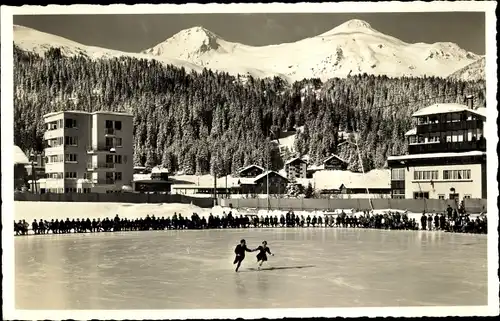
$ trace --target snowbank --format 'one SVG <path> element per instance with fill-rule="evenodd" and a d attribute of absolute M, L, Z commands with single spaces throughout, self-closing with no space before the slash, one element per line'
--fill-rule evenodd
<path fill-rule="evenodd" d="M 208 217 L 210 210 L 201 208 L 190 204 L 136 204 L 114 203 L 105 203 L 101 202 L 97 203 L 83 202 L 28 202 L 16 201 L 14 204 L 14 218 L 16 221 L 24 219 L 30 223 L 35 219 L 40 219 L 49 220 L 53 219 L 94 218 L 104 218 L 106 217 L 113 218 L 117 213 L 120 217 L 132 219 L 155 215 L 157 217 L 163 217 L 172 216 L 175 212 L 184 216 L 190 217 L 195 212 L 201 216 L 204 215 Z"/>

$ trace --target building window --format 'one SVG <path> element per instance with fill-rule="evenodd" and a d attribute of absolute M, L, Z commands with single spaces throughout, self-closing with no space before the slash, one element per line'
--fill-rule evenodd
<path fill-rule="evenodd" d="M 65 154 L 65 162 L 77 162 L 77 154 Z"/>
<path fill-rule="evenodd" d="M 471 195 L 469 194 L 465 194 L 464 197 L 464 199 L 471 199 Z"/>
<path fill-rule="evenodd" d="M 112 155 L 108 154 L 107 156 L 106 154 L 106 163 L 113 163 L 114 161 L 114 155 Z"/>
<path fill-rule="evenodd" d="M 403 168 L 399 168 L 397 169 L 392 169 L 391 174 L 391 180 L 396 181 L 404 181 L 405 179 L 405 169 Z"/>
<path fill-rule="evenodd" d="M 121 130 L 122 128 L 122 122 L 120 121 L 115 121 L 115 129 L 117 130 Z"/>
<path fill-rule="evenodd" d="M 105 128 L 108 129 L 113 129 L 113 121 L 111 120 L 106 120 L 105 123 Z"/>
<path fill-rule="evenodd" d="M 439 194 L 438 197 L 439 200 L 444 200 L 445 199 L 445 195 L 443 194 Z"/>
<path fill-rule="evenodd" d="M 471 178 L 471 170 L 443 170 L 443 179 L 446 180 L 470 180 Z"/>
<path fill-rule="evenodd" d="M 77 177 L 77 173 L 75 172 L 66 172 L 65 174 L 65 178 L 70 179 L 76 179 Z"/>
<path fill-rule="evenodd" d="M 451 193 L 449 194 L 449 198 L 450 200 L 454 200 L 458 201 L 459 199 L 459 194 L 457 193 Z"/>
<path fill-rule="evenodd" d="M 436 170 L 432 170 L 434 171 L 414 171 L 414 180 L 437 180 L 438 178 L 438 171 Z"/>
<path fill-rule="evenodd" d="M 64 161 L 64 159 L 63 155 L 50 155 L 48 156 L 47 157 L 47 163 L 59 163 Z"/>
<path fill-rule="evenodd" d="M 65 118 L 65 128 L 75 128 L 77 127 L 77 123 L 76 119 L 67 118 L 66 120 Z"/>
<path fill-rule="evenodd" d="M 121 181 L 122 179 L 122 172 L 116 172 L 115 175 L 114 179 L 117 181 Z"/>
<path fill-rule="evenodd" d="M 64 141 L 66 146 L 77 146 L 78 144 L 78 137 L 76 136 L 65 136 Z"/>
<path fill-rule="evenodd" d="M 113 138 L 110 137 L 106 137 L 105 141 L 105 145 L 107 149 L 114 147 L 113 142 Z"/>
<path fill-rule="evenodd" d="M 122 147 L 122 138 L 118 138 L 118 137 L 115 139 L 116 147 Z"/>
<path fill-rule="evenodd" d="M 429 192 L 414 192 L 413 195 L 414 195 L 414 199 L 429 199 Z"/>
<path fill-rule="evenodd" d="M 77 191 L 77 189 L 72 187 L 70 188 L 65 188 L 65 193 L 76 193 Z"/>
<path fill-rule="evenodd" d="M 122 155 L 115 155 L 115 161 L 113 161 L 117 164 L 122 164 Z"/>
<path fill-rule="evenodd" d="M 49 179 L 62 179 L 63 177 L 63 173 L 61 172 L 57 172 L 53 173 L 46 173 L 46 177 Z"/>

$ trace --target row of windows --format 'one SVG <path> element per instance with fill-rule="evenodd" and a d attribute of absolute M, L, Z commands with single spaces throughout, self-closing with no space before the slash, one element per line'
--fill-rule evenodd
<path fill-rule="evenodd" d="M 444 170 L 443 173 L 443 179 L 446 180 L 470 180 L 471 178 L 471 170 Z"/>
<path fill-rule="evenodd" d="M 110 129 L 121 130 L 122 128 L 122 123 L 123 122 L 119 121 L 106 120 L 105 123 L 105 127 L 106 129 Z"/>
<path fill-rule="evenodd" d="M 443 180 L 471 180 L 471 169 L 464 169 L 462 170 L 443 170 Z M 439 180 L 439 170 L 418 170 L 414 172 L 414 180 Z M 405 169 L 392 169 L 391 174 L 391 180 L 396 181 L 405 181 Z"/>
<path fill-rule="evenodd" d="M 64 145 L 67 146 L 78 146 L 78 137 L 76 136 L 67 136 L 63 137 L 59 137 L 47 140 L 47 147 L 56 147 Z"/>
<path fill-rule="evenodd" d="M 70 154 L 51 155 L 47 156 L 47 163 L 53 163 L 72 162 L 78 162 L 78 155 L 73 153 L 68 153 Z"/>
<path fill-rule="evenodd" d="M 46 178 L 55 179 L 76 179 L 79 177 L 78 176 L 77 172 L 69 172 L 61 173 L 63 172 L 58 172 L 56 173 L 46 173 Z M 122 179 L 122 172 L 106 172 L 106 180 L 110 180 L 121 181 Z M 82 178 L 88 180 L 92 179 L 92 174 L 87 172 L 84 172 Z"/>
<path fill-rule="evenodd" d="M 416 199 L 429 199 L 429 192 L 425 191 L 423 192 L 414 192 L 413 194 L 413 198 Z M 452 199 L 459 200 L 460 198 L 460 194 L 455 193 L 451 193 L 448 195 L 450 200 L 454 200 Z M 439 194 L 437 199 L 444 200 L 446 199 L 446 195 L 444 194 Z M 471 197 L 471 195 L 467 194 L 465 196 L 464 194 L 464 199 L 470 199 Z"/>
<path fill-rule="evenodd" d="M 418 136 L 413 135 L 409 137 L 409 143 L 412 144 L 435 143 L 446 142 L 475 142 L 478 140 L 483 138 L 483 129 L 468 129 L 470 130 L 455 131 L 451 131 L 440 133 L 434 133 Z"/>
<path fill-rule="evenodd" d="M 432 124 L 443 123 L 469 121 L 482 119 L 476 115 L 471 113 L 467 114 L 463 113 L 446 113 L 448 114 L 434 115 L 428 116 L 418 117 L 418 125 Z"/>
<path fill-rule="evenodd" d="M 438 171 L 436 170 L 431 170 L 433 171 L 427 170 L 423 170 L 425 171 L 414 171 L 414 180 L 437 180 L 438 178 Z"/>
<path fill-rule="evenodd" d="M 118 137 L 106 137 L 105 142 L 105 146 L 110 148 L 117 147 L 122 147 L 122 138 Z"/>
<path fill-rule="evenodd" d="M 398 168 L 396 169 L 392 169 L 391 174 L 391 180 L 398 181 L 404 181 L 405 179 L 405 169 L 403 168 Z"/>
<path fill-rule="evenodd" d="M 46 193 L 62 193 L 64 190 L 64 193 L 91 193 L 91 188 L 76 188 L 71 187 L 67 188 L 50 188 L 45 190 Z"/>

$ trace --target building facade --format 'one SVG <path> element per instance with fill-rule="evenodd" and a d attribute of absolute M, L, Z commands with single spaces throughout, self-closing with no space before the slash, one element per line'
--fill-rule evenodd
<path fill-rule="evenodd" d="M 348 163 L 337 155 L 331 155 L 323 161 L 324 169 L 325 170 L 346 170 L 348 166 Z"/>
<path fill-rule="evenodd" d="M 285 163 L 285 170 L 287 177 L 289 180 L 293 180 L 299 178 L 306 178 L 307 176 L 307 162 L 302 159 L 297 157 L 290 160 Z"/>
<path fill-rule="evenodd" d="M 249 165 L 239 170 L 238 175 L 239 177 L 246 178 L 252 178 L 256 177 L 261 174 L 265 171 L 261 166 L 255 165 Z"/>
<path fill-rule="evenodd" d="M 388 164 L 391 170 L 391 193 L 393 198 L 426 199 L 452 199 L 460 201 L 466 198 L 487 198 L 486 176 L 486 141 L 484 130 L 486 115 L 485 108 L 475 109 L 471 106 L 456 104 L 436 104 L 415 112 L 413 116 L 417 121 L 417 127 L 406 133 L 408 144 L 408 155 L 392 156 L 388 158 Z"/>
<path fill-rule="evenodd" d="M 99 111 L 91 113 L 80 111 L 65 111 L 46 114 L 44 118 L 47 129 L 44 135 L 46 160 L 45 167 L 46 178 L 39 182 L 41 192 L 60 193 L 88 193 L 92 192 L 103 193 L 121 190 L 123 186 L 131 186 L 133 178 L 133 123 L 131 114 Z"/>

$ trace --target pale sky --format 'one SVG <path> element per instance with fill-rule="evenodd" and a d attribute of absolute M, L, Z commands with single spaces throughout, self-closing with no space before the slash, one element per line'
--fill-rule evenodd
<path fill-rule="evenodd" d="M 317 35 L 329 30 L 351 19 L 359 19 L 369 22 L 374 29 L 409 43 L 424 42 L 428 43 L 441 42 L 453 42 L 465 49 L 481 55 L 485 54 L 485 14 L 480 12 L 429 12 L 424 13 L 315 13 L 253 14 L 185 14 L 131 15 L 60 15 L 14 16 L 14 23 L 64 37 L 84 44 L 131 52 L 137 52 L 151 47 L 165 40 L 181 30 L 196 26 L 203 26 L 228 41 L 257 46 L 290 42 Z"/>

